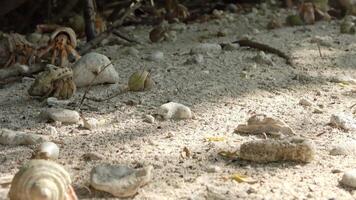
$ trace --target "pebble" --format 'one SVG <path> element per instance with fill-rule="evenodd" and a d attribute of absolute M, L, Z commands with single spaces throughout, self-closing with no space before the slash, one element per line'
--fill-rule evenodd
<path fill-rule="evenodd" d="M 47 97 L 46 103 L 47 101 L 47 105 L 52 106 L 62 107 L 67 105 L 71 103 L 70 102 L 69 100 L 58 100 L 57 98 L 53 97 L 49 97 L 48 99 Z"/>
<path fill-rule="evenodd" d="M 46 133 L 44 134 L 55 136 L 59 133 L 58 132 L 55 127 L 51 126 L 48 126 L 46 129 Z"/>
<path fill-rule="evenodd" d="M 135 49 L 137 48 L 132 47 L 128 47 L 126 50 L 126 52 L 127 54 L 135 57 L 139 57 L 139 50 Z"/>
<path fill-rule="evenodd" d="M 320 114 L 324 112 L 323 110 L 318 108 L 314 108 L 313 113 L 318 114 Z"/>
<path fill-rule="evenodd" d="M 127 166 L 119 165 L 115 165 L 103 164 L 93 168 L 90 174 L 90 183 L 95 189 L 107 192 L 117 197 L 124 198 L 131 197 L 137 194 L 139 188 L 148 183 L 152 178 L 152 173 L 153 167 L 151 166 L 146 167 L 138 169 L 134 169 Z"/>
<path fill-rule="evenodd" d="M 19 131 L 15 131 L 7 129 L 0 129 L 0 144 L 7 145 L 32 145 L 41 143 L 46 141 L 48 139 L 44 136 L 39 135 L 23 132 Z"/>
<path fill-rule="evenodd" d="M 237 128 L 236 128 L 234 132 L 238 133 L 247 134 L 265 134 L 263 133 L 269 134 L 273 136 L 279 136 L 286 135 L 288 136 L 295 135 L 294 131 L 285 123 L 279 119 L 275 118 L 272 117 L 265 114 L 257 114 L 252 116 L 247 120 L 247 124 L 239 124 Z"/>
<path fill-rule="evenodd" d="M 253 60 L 257 63 L 260 64 L 264 64 L 273 66 L 274 64 L 274 63 L 271 58 L 272 57 L 266 54 L 262 51 L 260 51 L 254 58 L 253 56 Z"/>
<path fill-rule="evenodd" d="M 195 64 L 199 64 L 203 63 L 204 59 L 204 56 L 201 54 L 197 54 L 195 55 L 194 55 L 186 60 L 184 64 L 188 65 Z"/>
<path fill-rule="evenodd" d="M 344 173 L 342 178 L 340 182 L 341 183 L 347 186 L 351 187 L 356 188 L 356 170 L 349 170 Z"/>
<path fill-rule="evenodd" d="M 151 124 L 155 122 L 155 118 L 151 115 L 144 115 L 143 120 L 144 122 L 151 123 Z"/>
<path fill-rule="evenodd" d="M 300 105 L 305 106 L 311 106 L 314 104 L 308 100 L 303 98 L 303 100 L 302 98 L 299 102 Z"/>
<path fill-rule="evenodd" d="M 88 161 L 99 160 L 103 160 L 104 158 L 104 156 L 96 152 L 91 152 L 83 154 L 83 156 L 82 156 L 84 160 Z"/>
<path fill-rule="evenodd" d="M 177 119 L 175 120 L 182 119 L 189 119 L 193 117 L 193 114 L 190 108 L 182 104 L 173 102 L 169 102 L 160 106 L 157 111 L 157 114 L 163 117 L 163 119 L 167 120 L 168 119 Z"/>
<path fill-rule="evenodd" d="M 164 59 L 164 53 L 161 51 L 155 51 L 151 53 L 147 58 L 148 60 L 156 62 L 159 62 Z"/>
<path fill-rule="evenodd" d="M 207 165 L 206 172 L 211 173 L 216 173 L 221 171 L 221 168 L 219 166 L 213 165 L 209 165 L 208 167 Z"/>
<path fill-rule="evenodd" d="M 97 128 L 99 125 L 99 121 L 97 119 L 93 118 L 83 118 L 83 127 L 89 130 L 93 130 Z"/>
<path fill-rule="evenodd" d="M 191 54 L 204 54 L 215 53 L 219 53 L 223 50 L 222 49 L 221 45 L 213 43 L 202 43 L 197 45 L 191 49 Z"/>
<path fill-rule="evenodd" d="M 63 123 L 70 123 L 68 124 L 78 123 L 80 119 L 80 116 L 78 112 L 76 111 L 60 108 L 48 108 L 40 113 L 40 117 L 46 120 L 51 120 Z"/>
<path fill-rule="evenodd" d="M 278 161 L 288 161 L 307 162 L 311 162 L 315 156 L 316 148 L 314 144 L 311 140 L 299 137 L 290 137 L 280 140 L 276 139 L 272 139 L 256 140 L 243 143 L 240 148 L 240 158 L 243 159 L 261 163 L 273 162 Z"/>
<path fill-rule="evenodd" d="M 330 119 L 330 124 L 335 127 L 337 128 L 341 128 L 347 131 L 348 130 L 356 130 L 356 122 L 352 115 L 350 114 L 342 113 L 338 113 L 340 114 L 333 114 Z"/>
<path fill-rule="evenodd" d="M 44 142 L 36 149 L 35 154 L 35 158 L 38 159 L 54 160 L 58 159 L 59 155 L 59 148 L 56 143 L 50 142 Z"/>
<path fill-rule="evenodd" d="M 74 64 L 73 69 L 73 75 L 74 81 L 77 87 L 83 87 L 87 86 L 91 84 L 95 85 L 107 83 L 113 84 L 118 82 L 119 78 L 118 74 L 115 69 L 108 57 L 98 53 L 93 52 L 86 54 L 79 60 Z M 104 71 L 101 70 L 106 66 Z M 97 74 L 101 71 L 102 71 L 98 76 Z M 95 77 L 95 79 L 92 83 L 92 81 Z"/>
<path fill-rule="evenodd" d="M 330 151 L 330 155 L 346 155 L 344 156 L 352 155 L 356 154 L 356 141 L 355 140 L 351 141 L 343 142 L 334 146 Z"/>

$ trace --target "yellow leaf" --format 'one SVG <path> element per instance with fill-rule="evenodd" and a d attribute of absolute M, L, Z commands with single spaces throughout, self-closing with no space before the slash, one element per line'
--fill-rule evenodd
<path fill-rule="evenodd" d="M 210 137 L 206 138 L 206 141 L 211 142 L 216 142 L 225 141 L 225 138 L 223 137 Z"/>
<path fill-rule="evenodd" d="M 231 178 L 233 180 L 239 183 L 245 182 L 248 183 L 255 183 L 258 181 L 254 179 L 245 175 L 241 175 L 241 174 L 236 173 L 232 175 Z"/>
<path fill-rule="evenodd" d="M 237 159 L 238 157 L 237 151 L 233 152 L 226 151 L 222 151 L 218 153 L 220 156 L 230 159 Z"/>

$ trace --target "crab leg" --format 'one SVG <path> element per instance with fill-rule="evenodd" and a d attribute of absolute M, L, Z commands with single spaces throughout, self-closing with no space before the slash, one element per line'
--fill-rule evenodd
<path fill-rule="evenodd" d="M 46 47 L 46 48 L 39 51 L 38 56 L 40 58 L 46 54 L 52 49 L 53 49 L 55 45 L 56 44 L 52 43 L 50 44 Z"/>
<path fill-rule="evenodd" d="M 75 60 L 77 60 L 81 58 L 81 57 L 78 53 L 71 45 L 67 45 L 66 48 L 68 52 L 69 53 L 75 57 Z"/>
<path fill-rule="evenodd" d="M 68 59 L 68 54 L 66 50 L 64 49 L 61 50 L 61 51 L 60 66 L 63 67 L 68 67 L 69 62 Z"/>
<path fill-rule="evenodd" d="M 51 59 L 51 64 L 55 65 L 56 58 L 58 55 L 58 50 L 55 48 L 54 47 L 53 53 Z"/>

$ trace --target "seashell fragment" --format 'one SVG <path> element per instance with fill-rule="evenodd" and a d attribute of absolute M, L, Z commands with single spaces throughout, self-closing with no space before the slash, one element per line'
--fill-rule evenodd
<path fill-rule="evenodd" d="M 71 185 L 71 181 L 70 176 L 66 170 L 60 165 L 52 161 L 44 160 L 32 160 L 26 164 L 17 172 L 12 181 L 12 182 L 8 197 L 12 200 L 77 200 L 76 195 Z"/>

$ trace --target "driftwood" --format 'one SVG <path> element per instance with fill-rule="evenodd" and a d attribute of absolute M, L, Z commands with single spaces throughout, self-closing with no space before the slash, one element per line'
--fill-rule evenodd
<path fill-rule="evenodd" d="M 117 28 L 122 25 L 126 17 L 127 17 L 138 8 L 141 6 L 141 0 L 136 0 L 138 1 L 133 2 L 123 15 L 122 17 L 115 21 L 114 22 L 112 26 L 108 29 L 100 34 L 92 40 L 86 43 L 79 51 L 82 55 L 90 51 L 90 49 L 91 49 L 99 44 L 102 40 L 106 38 Z"/>

